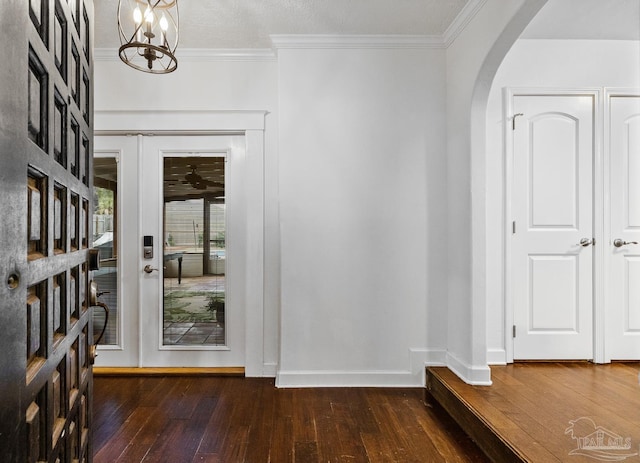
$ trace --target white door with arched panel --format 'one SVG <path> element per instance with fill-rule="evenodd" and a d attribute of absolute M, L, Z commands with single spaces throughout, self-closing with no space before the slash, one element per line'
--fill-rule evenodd
<path fill-rule="evenodd" d="M 609 100 L 609 121 L 608 152 L 610 163 L 610 232 L 611 238 L 607 244 L 610 260 L 608 303 L 605 321 L 607 337 L 607 357 L 611 360 L 640 360 L 640 243 L 640 183 L 640 95 L 636 94 L 613 95 Z"/>
<path fill-rule="evenodd" d="M 511 298 L 514 316 L 514 359 L 593 359 L 593 264 L 594 252 L 593 203 L 594 117 L 595 95 L 515 95 L 513 99 L 512 199 L 511 218 Z"/>

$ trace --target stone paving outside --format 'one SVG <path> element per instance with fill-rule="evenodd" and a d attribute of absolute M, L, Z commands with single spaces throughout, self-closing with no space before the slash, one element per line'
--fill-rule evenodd
<path fill-rule="evenodd" d="M 163 345 L 214 345 L 218 346 L 225 345 L 225 327 L 223 314 L 212 313 L 206 308 L 210 297 L 216 295 L 224 296 L 225 279 L 224 275 L 208 275 L 201 277 L 183 278 L 179 285 L 176 278 L 166 278 L 164 291 L 165 319 L 163 323 Z"/>

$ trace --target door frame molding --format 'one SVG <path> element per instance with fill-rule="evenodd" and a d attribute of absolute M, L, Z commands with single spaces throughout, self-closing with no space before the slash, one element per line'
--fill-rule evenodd
<path fill-rule="evenodd" d="M 593 144 L 594 148 L 593 169 L 593 228 L 595 243 L 593 261 L 593 362 L 598 363 L 606 363 L 605 352 L 605 306 L 606 284 L 604 266 L 599 264 L 605 262 L 605 247 L 606 229 L 605 218 L 609 216 L 609 206 L 605 199 L 605 161 L 603 157 L 603 135 L 604 127 L 603 110 L 603 89 L 590 87 L 566 88 L 552 87 L 548 88 L 536 87 L 504 87 L 503 92 L 503 183 L 503 255 L 502 268 L 504 320 L 504 344 L 507 363 L 514 363 L 514 352 L 512 330 L 514 319 L 514 312 L 512 292 L 512 249 L 510 237 L 512 224 L 513 142 L 514 137 L 512 128 L 513 102 L 515 96 L 589 96 L 593 98 Z"/>
<path fill-rule="evenodd" d="M 245 317 L 245 371 L 247 376 L 265 376 L 264 351 L 264 165 L 265 145 L 264 141 L 265 121 L 268 112 L 263 110 L 221 111 L 111 110 L 107 111 L 96 111 L 94 115 L 95 135 L 243 135 L 245 139 L 245 153 L 249 161 L 246 193 L 248 212 L 247 226 L 248 232 L 247 253 L 251 267 L 245 283 L 246 298 Z"/>

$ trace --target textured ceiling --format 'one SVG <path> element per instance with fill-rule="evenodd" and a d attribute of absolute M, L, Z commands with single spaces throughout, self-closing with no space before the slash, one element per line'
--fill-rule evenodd
<path fill-rule="evenodd" d="M 468 0 L 180 0 L 180 22 L 181 28 L 180 48 L 236 49 L 272 48 L 269 34 L 408 35 L 442 36 L 466 4 Z M 525 30 L 522 38 L 581 39 L 613 39 L 640 40 L 640 0 L 550 0 Z M 119 48 L 116 17 L 118 0 L 95 0 L 96 29 L 94 45 L 98 48 Z"/>
<path fill-rule="evenodd" d="M 400 34 L 441 36 L 465 5 L 468 0 L 179 0 L 180 26 L 180 48 L 210 48 L 215 49 L 238 48 L 272 48 L 269 34 Z M 95 0 L 96 29 L 95 34 L 95 47 L 100 48 L 119 48 L 116 17 L 118 0 Z"/>

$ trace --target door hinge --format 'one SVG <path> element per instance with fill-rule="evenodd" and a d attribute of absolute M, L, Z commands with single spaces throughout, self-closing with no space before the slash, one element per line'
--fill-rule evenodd
<path fill-rule="evenodd" d="M 515 338 L 516 336 L 516 325 L 513 325 L 512 330 L 512 337 Z"/>
<path fill-rule="evenodd" d="M 516 119 L 518 116 L 522 116 L 525 114 L 521 113 L 517 113 L 512 116 L 512 130 L 515 130 L 515 125 Z"/>
<path fill-rule="evenodd" d="M 513 221 L 512 224 L 512 234 L 516 234 L 516 221 Z"/>

